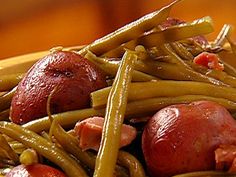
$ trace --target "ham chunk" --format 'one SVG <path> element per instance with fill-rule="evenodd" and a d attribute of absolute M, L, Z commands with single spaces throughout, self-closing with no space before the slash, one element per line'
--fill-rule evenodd
<path fill-rule="evenodd" d="M 79 139 L 79 146 L 84 150 L 92 149 L 98 151 L 99 148 L 102 135 L 102 131 L 104 122 L 104 118 L 100 117 L 92 117 L 77 123 L 74 128 L 75 134 Z M 137 132 L 135 128 L 129 125 L 123 124 L 122 126 L 121 133 L 120 148 L 129 144 L 135 139 Z"/>
<path fill-rule="evenodd" d="M 209 69 L 213 69 L 222 71 L 224 70 L 224 66 L 220 61 L 219 57 L 215 54 L 206 52 L 202 52 L 202 53 L 195 57 L 193 61 L 196 64 L 201 65 L 208 68 Z"/>
<path fill-rule="evenodd" d="M 236 172 L 236 146 L 234 145 L 221 145 L 220 147 L 215 150 L 216 169 L 217 170 L 228 170 L 230 172 Z"/>

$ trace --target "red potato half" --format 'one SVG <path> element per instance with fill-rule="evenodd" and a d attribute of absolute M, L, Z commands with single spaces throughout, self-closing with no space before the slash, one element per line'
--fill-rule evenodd
<path fill-rule="evenodd" d="M 148 170 L 153 177 L 167 177 L 178 174 L 188 172 L 206 170 L 213 170 L 215 167 L 214 151 L 222 144 L 236 144 L 236 122 L 225 108 L 213 102 L 205 101 L 200 101 L 189 104 L 185 104 L 173 105 L 165 108 L 156 113 L 148 122 L 144 130 L 142 138 L 142 147 Z"/>
<path fill-rule="evenodd" d="M 81 56 L 73 52 L 63 51 L 57 51 L 46 56 L 36 63 L 29 71 L 23 80 L 19 84 L 16 92 L 12 100 L 11 107 L 10 117 L 13 122 L 19 124 L 23 124 L 27 122 L 47 115 L 46 110 L 46 105 L 48 97 L 54 88 L 56 88 L 56 90 L 52 97 L 51 104 L 51 109 L 52 113 L 56 113 L 61 112 L 89 107 L 90 101 L 90 93 L 106 86 L 105 76 L 99 68 L 89 61 Z"/>
<path fill-rule="evenodd" d="M 66 175 L 60 171 L 52 167 L 46 165 L 40 164 L 35 164 L 31 165 L 19 165 L 13 168 L 5 177 L 66 177 Z"/>

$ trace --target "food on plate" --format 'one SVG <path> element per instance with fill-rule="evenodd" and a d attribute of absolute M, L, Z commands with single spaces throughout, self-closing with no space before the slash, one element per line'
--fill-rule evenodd
<path fill-rule="evenodd" d="M 145 127 L 142 138 L 142 147 L 147 166 L 152 176 L 168 177 L 177 174 L 187 172 L 209 170 L 215 169 L 215 162 L 214 151 L 221 145 L 231 145 L 236 143 L 236 122 L 227 110 L 223 107 L 214 102 L 206 101 L 199 101 L 188 104 L 184 104 L 172 105 L 162 109 L 155 114 L 149 121 Z"/>
<path fill-rule="evenodd" d="M 27 61 L 18 64 L 13 73 L 7 68 L 0 68 L 1 72 L 6 71 L 9 75 L 0 76 L 0 174 L 9 176 L 33 167 L 53 168 L 49 173 L 59 170 L 62 176 L 73 177 L 77 176 L 82 177 L 92 176 L 97 177 L 153 177 L 234 176 L 236 172 L 235 158 L 236 146 L 235 140 L 236 94 L 236 69 L 229 63 L 236 58 L 236 45 L 231 38 L 232 26 L 224 25 L 215 41 L 208 41 L 204 35 L 212 32 L 214 28 L 211 17 L 204 17 L 190 22 L 170 17 L 170 10 L 181 0 L 177 0 L 172 3 L 137 20 L 81 48 L 66 49 L 58 48 L 53 50 L 37 62 L 27 71 L 26 67 L 31 63 Z M 37 170 L 36 175 L 42 176 L 43 170 Z M 32 62 L 37 59 L 32 58 Z"/>
<path fill-rule="evenodd" d="M 46 110 L 46 106 L 47 98 L 54 88 L 57 87 L 56 91 L 51 102 L 51 109 L 52 113 L 56 113 L 61 112 L 89 107 L 90 102 L 89 97 L 90 93 L 106 86 L 105 76 L 99 68 L 81 56 L 73 52 L 65 51 L 56 51 L 42 59 L 35 64 L 19 84 L 11 104 L 11 111 L 10 116 L 13 123 L 22 124 L 27 122 L 47 115 Z"/>

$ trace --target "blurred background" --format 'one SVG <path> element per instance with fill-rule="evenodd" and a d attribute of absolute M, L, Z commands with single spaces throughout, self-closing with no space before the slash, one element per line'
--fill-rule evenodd
<path fill-rule="evenodd" d="M 49 49 L 56 46 L 71 46 L 87 44 L 100 37 L 138 18 L 147 13 L 151 12 L 164 6 L 173 1 L 171 0 L 6 0 L 2 0 L 0 7 L 0 59 L 32 52 Z M 207 36 L 213 41 L 223 24 L 228 23 L 236 26 L 236 0 L 184 0 L 174 7 L 172 11 L 171 16 L 177 17 L 187 21 L 190 21 L 208 15 L 214 19 L 215 32 Z M 236 32 L 234 32 L 233 37 L 236 41 Z"/>

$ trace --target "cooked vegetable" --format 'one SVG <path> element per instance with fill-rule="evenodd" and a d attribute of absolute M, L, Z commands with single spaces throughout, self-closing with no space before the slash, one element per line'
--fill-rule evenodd
<path fill-rule="evenodd" d="M 18 86 L 12 101 L 10 118 L 14 123 L 21 124 L 28 122 L 28 121 L 36 119 L 46 115 L 46 107 L 47 97 L 56 85 L 58 88 L 52 99 L 52 112 L 55 113 L 84 108 L 89 107 L 89 93 L 106 86 L 105 76 L 103 74 L 95 65 L 74 52 L 58 51 L 45 57 L 35 64 L 27 74 L 26 76 Z"/>
<path fill-rule="evenodd" d="M 0 120 L 9 120 L 10 109 L 7 109 L 1 112 L 0 113 Z"/>
<path fill-rule="evenodd" d="M 88 109 L 83 109 L 72 111 L 65 112 L 63 113 L 59 113 L 52 116 L 54 117 L 52 118 L 57 119 L 58 123 L 64 127 L 71 127 L 76 124 L 75 123 L 79 121 L 87 118 L 93 116 L 104 116 L 105 109 L 97 110 L 96 110 L 92 108 L 86 108 Z M 29 122 L 21 126 L 38 133 L 45 130 L 49 130 L 51 125 L 50 121 L 47 116 L 43 118 L 32 121 Z"/>
<path fill-rule="evenodd" d="M 18 156 L 13 150 L 9 144 L 4 136 L 0 134 L 0 145 L 1 143 L 0 152 L 1 152 L 0 155 L 1 158 L 6 159 L 13 160 L 14 163 L 17 164 L 19 160 L 19 157 Z"/>
<path fill-rule="evenodd" d="M 146 176 L 143 168 L 139 161 L 133 156 L 130 154 L 124 151 L 119 151 L 118 158 L 118 163 L 120 163 L 129 169 L 130 173 L 130 177 L 144 177 Z"/>
<path fill-rule="evenodd" d="M 20 73 L 16 74 L 4 75 L 0 76 L 0 92 L 2 91 L 6 91 L 10 90 L 16 86 L 17 86 L 17 84 L 21 81 L 24 76 L 24 74 Z"/>
<path fill-rule="evenodd" d="M 95 64 L 99 67 L 105 72 L 109 75 L 114 77 L 116 74 L 119 67 L 119 63 L 117 62 L 109 62 L 108 60 L 101 58 L 99 58 L 95 55 L 89 51 L 88 51 L 84 58 L 86 58 Z M 139 71 L 134 70 L 133 73 L 132 80 L 135 81 L 146 81 L 157 80 L 158 78 L 141 72 Z"/>
<path fill-rule="evenodd" d="M 176 41 L 184 39 L 202 34 L 206 34 L 212 32 L 213 30 L 211 17 L 205 17 L 201 19 L 199 19 L 189 24 L 184 24 L 173 26 L 169 28 L 163 30 L 159 30 L 155 32 L 143 36 L 137 39 L 134 39 L 120 46 L 115 49 L 108 52 L 103 55 L 109 57 L 120 56 L 120 54 L 124 53 L 124 49 L 129 48 L 127 49 L 134 50 L 137 45 L 143 45 L 148 48 L 149 48 L 162 45 L 162 44 Z"/>
<path fill-rule="evenodd" d="M 171 63 L 155 61 L 152 61 L 150 60 L 145 62 L 141 61 L 138 62 L 135 68 L 138 70 L 148 74 L 153 75 L 157 77 L 162 79 L 173 80 L 178 80 L 183 81 L 181 80 L 192 81 L 196 81 L 210 83 L 216 85 L 226 85 L 226 84 L 218 80 L 207 76 L 186 67 L 181 67 L 175 64 Z M 176 55 L 172 55 L 172 57 L 176 57 Z"/>
<path fill-rule="evenodd" d="M 100 147 L 98 153 L 96 160 L 96 164 L 94 173 L 94 177 L 112 177 L 114 172 L 115 165 L 117 160 L 118 153 L 120 141 L 121 132 L 121 128 L 123 123 L 126 107 L 128 94 L 129 85 L 131 81 L 132 77 L 132 73 L 134 64 L 137 58 L 137 54 L 130 52 L 132 51 L 127 51 L 122 58 L 122 62 L 116 76 L 113 84 L 111 88 L 111 92 L 108 98 L 108 103 L 106 109 L 105 120 Z"/>
<path fill-rule="evenodd" d="M 232 26 L 227 24 L 225 24 L 222 28 L 215 41 L 214 42 L 214 47 L 223 46 L 227 40 L 227 36 L 228 38 L 232 32 Z"/>
<path fill-rule="evenodd" d="M 178 174 L 195 171 L 214 170 L 215 163 L 214 154 L 214 150 L 221 144 L 236 144 L 236 122 L 225 108 L 213 102 L 205 101 L 200 101 L 198 102 L 194 102 L 190 104 L 185 104 L 173 105 L 165 108 L 156 113 L 149 121 L 144 130 L 142 140 L 142 147 L 147 166 L 151 175 L 154 176 L 167 177 Z"/>
<path fill-rule="evenodd" d="M 223 98 L 236 102 L 236 89 L 230 87 L 218 86 L 206 83 L 199 82 L 185 81 L 177 81 L 159 80 L 161 81 L 145 82 L 131 83 L 128 98 L 129 101 L 132 101 L 144 99 L 158 97 L 172 97 L 184 95 L 202 95 L 209 96 L 217 98 Z M 92 99 L 92 106 L 96 108 L 101 107 L 105 105 L 107 101 L 108 95 L 110 92 L 111 87 L 107 87 L 105 88 L 91 93 Z M 172 89 L 175 88 L 174 90 Z"/>
<path fill-rule="evenodd" d="M 4 110 L 9 109 L 11 104 L 11 101 L 15 93 L 16 89 L 16 87 L 14 88 L 10 91 L 1 96 L 0 97 L 0 112 Z"/>
<path fill-rule="evenodd" d="M 87 175 L 83 169 L 80 166 L 71 156 L 61 149 L 54 144 L 48 141 L 42 137 L 33 132 L 13 123 L 4 122 L 0 122 L 0 132 L 5 134 L 10 137 L 20 142 L 25 145 L 34 149 L 40 154 L 49 159 L 63 169 L 68 177 L 73 177 L 77 175 L 82 177 L 86 177 Z"/>

